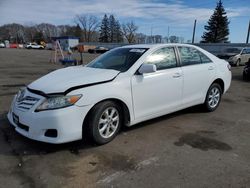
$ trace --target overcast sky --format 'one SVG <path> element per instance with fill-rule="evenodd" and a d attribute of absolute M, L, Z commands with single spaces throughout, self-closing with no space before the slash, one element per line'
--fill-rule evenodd
<path fill-rule="evenodd" d="M 184 37 L 186 41 L 192 38 L 192 31 L 194 19 L 197 19 L 197 25 L 196 40 L 199 41 L 204 29 L 204 24 L 206 24 L 216 5 L 216 0 L 161 0 L 0 0 L 0 25 L 11 23 L 19 23 L 27 25 L 41 23 L 43 22 L 57 25 L 64 24 L 74 24 L 73 19 L 76 14 L 93 14 L 101 19 L 105 13 L 109 14 L 113 14 L 119 19 L 121 23 L 132 20 L 139 26 L 139 31 L 149 35 L 152 27 L 153 35 L 160 34 L 164 36 L 168 36 L 168 26 L 170 29 L 170 36 L 175 35 Z M 231 42 L 245 42 L 247 33 L 248 23 L 250 19 L 250 0 L 224 0 L 223 3 L 230 21 L 230 38 Z"/>

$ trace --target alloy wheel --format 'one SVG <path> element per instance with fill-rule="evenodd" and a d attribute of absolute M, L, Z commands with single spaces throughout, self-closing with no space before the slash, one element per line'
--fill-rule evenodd
<path fill-rule="evenodd" d="M 109 138 L 113 136 L 117 129 L 119 125 L 120 120 L 119 113 L 117 109 L 113 107 L 108 107 L 110 108 L 105 109 L 101 116 L 100 117 L 98 126 L 98 130 L 100 134 L 103 138 Z"/>
<path fill-rule="evenodd" d="M 219 88 L 215 87 L 213 88 L 212 88 L 209 94 L 208 99 L 208 103 L 211 108 L 215 108 L 219 103 L 220 99 L 220 92 Z"/>

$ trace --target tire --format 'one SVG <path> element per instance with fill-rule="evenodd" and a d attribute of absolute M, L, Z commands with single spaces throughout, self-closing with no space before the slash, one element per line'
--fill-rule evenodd
<path fill-rule="evenodd" d="M 243 74 L 243 80 L 246 81 L 248 80 L 247 77 L 246 73 L 244 71 Z"/>
<path fill-rule="evenodd" d="M 222 90 L 220 85 L 216 83 L 214 83 L 209 87 L 204 104 L 204 107 L 207 112 L 211 112 L 216 110 L 220 103 L 222 94 Z"/>
<path fill-rule="evenodd" d="M 115 138 L 119 131 L 122 123 L 122 110 L 120 106 L 116 103 L 112 101 L 104 101 L 94 106 L 89 115 L 88 128 L 89 135 L 92 140 L 97 144 L 100 145 L 105 144 L 111 141 Z M 113 117 L 112 115 L 113 112 Z"/>
<path fill-rule="evenodd" d="M 237 59 L 236 64 L 237 67 L 240 66 L 241 60 L 239 59 Z"/>

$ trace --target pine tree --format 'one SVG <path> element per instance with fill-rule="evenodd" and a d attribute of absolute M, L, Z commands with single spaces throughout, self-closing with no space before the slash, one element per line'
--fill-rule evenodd
<path fill-rule="evenodd" d="M 122 33 L 121 26 L 118 20 L 116 20 L 114 30 L 114 42 L 121 43 L 119 42 L 123 42 L 123 37 Z"/>
<path fill-rule="evenodd" d="M 110 32 L 109 25 L 109 20 L 106 14 L 105 14 L 102 20 L 100 31 L 99 43 L 100 42 L 109 42 L 109 30 Z"/>
<path fill-rule="evenodd" d="M 115 38 L 115 31 L 116 33 L 115 29 L 117 29 L 115 27 L 116 21 L 113 15 L 110 15 L 109 18 L 109 30 L 110 28 L 109 35 L 109 42 L 114 42 Z"/>
<path fill-rule="evenodd" d="M 228 20 L 225 9 L 224 8 L 221 0 L 219 0 L 213 14 L 210 18 L 207 25 L 204 27 L 206 31 L 204 33 L 202 37 L 202 41 L 200 42 L 207 43 L 224 43 L 228 42 L 229 29 L 228 26 L 230 22 Z"/>

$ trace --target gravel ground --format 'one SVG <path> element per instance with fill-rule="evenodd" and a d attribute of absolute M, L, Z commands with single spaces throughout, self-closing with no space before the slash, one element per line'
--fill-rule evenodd
<path fill-rule="evenodd" d="M 231 88 L 223 97 L 220 107 L 214 113 L 204 113 L 198 106 L 139 124 L 130 128 L 124 128 L 114 141 L 106 145 L 98 147 L 86 141 L 80 141 L 59 145 L 46 144 L 30 140 L 16 133 L 10 126 L 6 118 L 6 114 L 8 110 L 13 96 L 19 88 L 47 73 L 63 66 L 49 62 L 51 51 L 40 50 L 0 49 L 0 183 L 0 187 L 42 187 L 151 187 L 198 187 L 219 187 L 245 188 L 250 187 L 250 119 L 249 113 L 250 107 L 250 84 L 241 80 L 242 67 L 232 69 L 233 77 Z M 85 63 L 93 59 L 96 55 L 84 54 Z"/>

